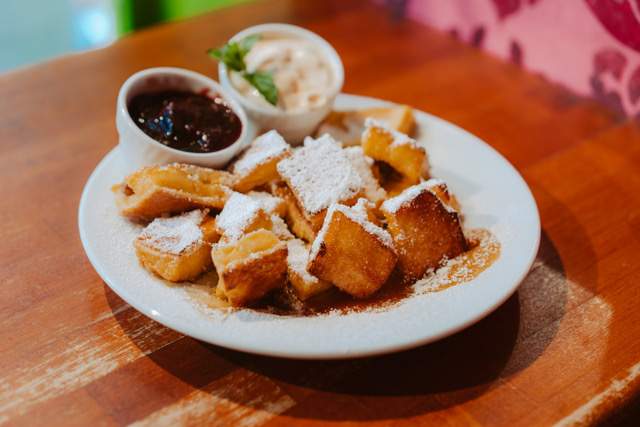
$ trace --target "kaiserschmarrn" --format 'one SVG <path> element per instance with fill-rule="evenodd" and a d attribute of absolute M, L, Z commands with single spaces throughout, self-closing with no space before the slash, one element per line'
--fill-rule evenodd
<path fill-rule="evenodd" d="M 115 195 L 117 205 L 124 216 L 137 221 L 148 221 L 163 215 L 179 213 L 196 208 L 209 208 L 221 210 L 231 194 L 231 188 L 237 179 L 228 172 L 190 165 L 173 163 L 168 165 L 145 167 L 126 177 L 123 183 L 115 185 L 112 189 Z"/>
<path fill-rule="evenodd" d="M 471 249 L 463 231 L 461 206 L 444 181 L 429 177 L 426 148 L 408 135 L 413 127 L 413 115 L 409 107 L 402 107 L 337 113 L 324 124 L 350 119 L 359 126 L 357 141 L 342 141 L 328 134 L 306 138 L 303 145 L 293 148 L 274 129 L 257 137 L 224 171 L 184 164 L 144 167 L 113 188 L 121 214 L 133 221 L 147 223 L 133 243 L 140 264 L 154 274 L 172 282 L 194 281 L 202 273 L 215 270 L 218 279 L 210 294 L 233 307 L 258 306 L 266 301 L 289 299 L 302 307 L 338 294 L 357 301 L 368 299 L 385 289 L 421 279 L 447 262 Z"/>

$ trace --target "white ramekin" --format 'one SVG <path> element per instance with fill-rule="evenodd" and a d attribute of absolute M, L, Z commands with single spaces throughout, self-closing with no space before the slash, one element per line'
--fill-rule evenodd
<path fill-rule="evenodd" d="M 341 60 L 337 52 L 325 39 L 310 31 L 294 25 L 275 23 L 270 23 L 250 27 L 232 36 L 231 41 L 237 41 L 253 34 L 274 35 L 286 35 L 297 38 L 308 40 L 315 44 L 325 56 L 334 74 L 334 82 L 327 94 L 327 102 L 323 105 L 308 111 L 300 112 L 287 112 L 268 108 L 259 105 L 243 96 L 231 83 L 226 66 L 220 61 L 218 71 L 221 84 L 242 106 L 260 130 L 276 129 L 288 142 L 294 145 L 301 142 L 305 136 L 309 136 L 332 109 L 335 98 L 341 90 L 344 82 L 344 68 Z"/>
<path fill-rule="evenodd" d="M 216 168 L 221 168 L 249 142 L 255 137 L 255 129 L 248 119 L 242 107 L 215 81 L 201 74 L 185 69 L 169 67 L 158 67 L 143 70 L 134 74 L 127 79 L 120 89 L 117 101 L 116 120 L 116 125 L 119 136 L 119 146 L 124 172 L 130 172 L 144 166 L 174 162 L 181 162 Z M 209 153 L 197 153 L 187 152 L 168 147 L 145 134 L 134 122 L 128 110 L 128 104 L 133 97 L 141 93 L 172 89 L 191 91 L 198 93 L 206 92 L 208 96 L 220 96 L 241 120 L 242 128 L 239 138 L 231 145 L 222 150 Z"/>

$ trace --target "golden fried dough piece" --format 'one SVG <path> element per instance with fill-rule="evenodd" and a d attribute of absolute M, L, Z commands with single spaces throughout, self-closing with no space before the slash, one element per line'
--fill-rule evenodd
<path fill-rule="evenodd" d="M 287 272 L 287 245 L 283 242 L 271 231 L 261 229 L 247 234 L 237 240 L 229 242 L 222 241 L 214 245 L 211 253 L 211 257 L 218 273 L 219 279 L 216 291 L 216 295 L 226 300 L 233 306 L 245 306 L 258 300 L 274 289 L 284 286 Z"/>
<path fill-rule="evenodd" d="M 295 197 L 286 184 L 273 185 L 273 193 L 284 200 L 286 205 L 286 209 L 285 218 L 290 230 L 296 237 L 312 242 L 315 238 L 316 233 L 312 225 L 305 217 L 301 210 Z"/>
<path fill-rule="evenodd" d="M 282 198 L 264 191 L 251 191 L 245 194 L 260 203 L 263 209 L 268 213 L 277 215 L 281 217 L 285 217 L 287 207 L 285 202 Z"/>
<path fill-rule="evenodd" d="M 350 162 L 362 180 L 364 187 L 364 194 L 367 199 L 378 204 L 382 202 L 387 196 L 386 192 L 380 185 L 373 172 L 374 160 L 365 155 L 361 146 L 352 146 L 344 149 L 344 152 L 347 156 Z"/>
<path fill-rule="evenodd" d="M 216 222 L 215 218 L 210 216 L 206 216 L 202 223 L 200 224 L 200 228 L 203 234 L 203 240 L 208 243 L 216 243 L 222 237 L 218 231 L 216 226 Z"/>
<path fill-rule="evenodd" d="M 357 202 L 351 209 L 359 215 L 364 216 L 367 220 L 380 227 L 382 226 L 382 220 L 383 216 L 376 204 L 364 198 L 360 198 Z"/>
<path fill-rule="evenodd" d="M 305 138 L 304 146 L 294 151 L 291 156 L 280 161 L 277 166 L 277 170 L 292 192 L 304 217 L 308 220 L 314 230 L 319 230 L 322 224 L 326 210 L 332 203 L 340 203 L 352 206 L 365 192 L 364 184 L 343 150 L 340 144 L 327 134 L 317 139 Z"/>
<path fill-rule="evenodd" d="M 401 192 L 415 184 L 413 180 L 406 177 L 401 174 L 384 162 L 380 161 L 375 161 L 372 169 L 373 173 L 376 178 L 385 192 L 387 197 L 393 197 L 401 193 Z"/>
<path fill-rule="evenodd" d="M 134 245 L 138 259 L 145 268 L 165 279 L 174 282 L 190 280 L 213 267 L 210 256 L 211 244 L 219 237 L 212 227 L 213 218 L 207 216 L 207 210 L 194 210 L 174 217 L 168 218 L 158 218 L 151 222 L 134 241 Z"/>
<path fill-rule="evenodd" d="M 223 210 L 216 218 L 216 231 L 226 240 L 236 240 L 246 233 L 260 229 L 272 230 L 280 239 L 285 240 L 293 239 L 295 237 L 289 230 L 286 223 L 278 214 L 286 204 L 280 197 L 272 196 L 267 193 L 262 193 L 258 198 L 250 193 L 246 195 L 241 193 L 234 192 L 226 204 Z"/>
<path fill-rule="evenodd" d="M 240 192 L 245 192 L 279 178 L 276 168 L 276 164 L 282 159 L 290 154 L 291 148 L 280 135 L 277 131 L 271 130 L 255 139 L 250 145 L 231 166 L 231 170 L 237 179 L 234 189 Z"/>
<path fill-rule="evenodd" d="M 236 240 L 246 233 L 263 228 L 268 229 L 272 229 L 271 215 L 266 212 L 260 203 L 253 198 L 241 193 L 233 192 L 229 198 L 223 209 L 216 218 L 216 228 L 219 234 L 226 240 Z"/>
<path fill-rule="evenodd" d="M 288 267 L 288 280 L 299 299 L 304 301 L 318 294 L 323 292 L 331 287 L 331 283 L 319 279 L 307 271 L 307 266 L 309 254 L 309 250 L 304 242 L 299 239 L 295 239 L 288 242 L 288 255 L 287 259 Z"/>
<path fill-rule="evenodd" d="M 393 237 L 399 257 L 398 264 L 403 274 L 413 279 L 418 279 L 424 276 L 427 270 L 437 268 L 443 261 L 457 256 L 468 249 L 467 243 L 462 230 L 458 214 L 449 204 L 446 199 L 441 199 L 438 194 L 448 193 L 446 186 L 441 180 L 432 179 L 409 188 L 399 195 L 386 201 L 381 205 L 381 209 L 386 218 L 389 231 Z"/>
<path fill-rule="evenodd" d="M 332 111 L 317 130 L 316 135 L 320 135 L 327 133 L 337 140 L 342 141 L 345 146 L 359 145 L 362 132 L 364 131 L 366 118 L 372 118 L 381 122 L 392 129 L 405 134 L 411 134 L 415 126 L 414 118 L 412 109 L 405 105 L 397 105 L 399 106 L 371 108 L 359 110 L 339 111 Z"/>
<path fill-rule="evenodd" d="M 123 215 L 133 220 L 142 221 L 149 221 L 155 218 L 166 214 L 179 213 L 196 208 L 210 208 L 221 209 L 231 193 L 230 187 L 234 184 L 233 176 L 227 172 L 190 165 L 174 163 L 169 165 L 145 167 L 126 177 L 123 183 L 115 185 L 112 189 L 115 195 L 117 205 Z"/>
<path fill-rule="evenodd" d="M 334 204 L 329 208 L 323 225 L 312 245 L 309 256 L 308 271 L 319 278 L 332 283 L 342 290 L 358 298 L 363 298 L 369 296 L 378 290 L 384 284 L 394 268 L 397 258 L 391 236 L 386 231 L 372 223 L 362 211 L 342 205 Z"/>
<path fill-rule="evenodd" d="M 362 145 L 364 154 L 376 160 L 385 162 L 413 183 L 418 183 L 420 179 L 425 173 L 425 166 L 427 162 L 427 158 L 425 149 L 418 145 L 416 141 L 406 135 L 389 128 L 381 123 L 371 119 L 367 119 L 365 123 L 366 128 L 362 136 Z"/>
<path fill-rule="evenodd" d="M 461 208 L 459 202 L 455 196 L 449 192 L 448 188 L 444 181 L 437 179 L 430 179 L 431 183 L 429 186 L 431 192 L 438 197 L 443 204 L 448 208 L 455 210 L 460 216 L 461 213 Z"/>
<path fill-rule="evenodd" d="M 277 215 L 272 215 L 271 218 L 272 226 L 270 229 L 277 237 L 285 241 L 297 238 L 292 234 L 283 218 Z"/>
<path fill-rule="evenodd" d="M 398 195 L 408 188 L 416 184 L 410 179 L 405 177 L 401 177 L 400 179 L 391 178 L 383 182 L 383 187 L 387 193 L 388 197 L 393 197 Z"/>

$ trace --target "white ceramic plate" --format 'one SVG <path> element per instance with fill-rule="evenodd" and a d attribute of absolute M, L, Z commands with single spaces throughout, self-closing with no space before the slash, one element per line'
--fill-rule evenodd
<path fill-rule="evenodd" d="M 427 147 L 434 176 L 444 179 L 461 202 L 467 227 L 484 227 L 490 229 L 501 243 L 501 256 L 495 263 L 472 281 L 437 292 L 415 295 L 383 311 L 362 312 L 304 317 L 279 316 L 247 310 L 240 310 L 228 313 L 196 303 L 184 287 L 168 284 L 149 273 L 140 266 L 134 253 L 132 242 L 139 230 L 118 215 L 109 187 L 122 179 L 117 148 L 111 151 L 95 169 L 85 186 L 79 206 L 79 226 L 81 239 L 89 259 L 100 276 L 118 295 L 138 310 L 170 328 L 203 341 L 238 350 L 267 355 L 297 358 L 346 358 L 392 352 L 425 344 L 452 334 L 472 324 L 490 313 L 511 295 L 528 272 L 537 252 L 540 234 L 540 222 L 535 202 L 525 182 L 514 168 L 499 154 L 478 138 L 443 120 L 420 111 L 415 111 L 420 140 Z M 385 105 L 383 101 L 351 95 L 339 95 L 336 104 L 337 109 L 362 108 Z"/>

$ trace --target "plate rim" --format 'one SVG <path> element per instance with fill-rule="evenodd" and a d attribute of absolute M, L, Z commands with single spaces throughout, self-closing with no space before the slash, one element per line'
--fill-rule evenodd
<path fill-rule="evenodd" d="M 212 340 L 210 336 L 183 327 L 183 322 L 170 316 L 160 313 L 129 294 L 125 286 L 120 286 L 113 282 L 110 276 L 103 268 L 89 242 L 85 217 L 90 189 L 102 170 L 118 153 L 118 146 L 113 147 L 100 161 L 93 170 L 84 185 L 77 211 L 79 234 L 84 251 L 92 266 L 100 278 L 115 293 L 128 304 L 151 319 L 181 334 L 209 343 L 238 351 L 274 357 L 315 360 L 348 359 L 378 355 L 402 351 L 437 341 L 452 335 L 476 323 L 492 313 L 514 294 L 531 269 L 538 253 L 541 237 L 541 225 L 538 207 L 530 188 L 518 170 L 499 152 L 479 137 L 451 122 L 422 110 L 414 108 L 415 111 L 428 116 L 430 120 L 435 120 L 460 132 L 480 143 L 494 155 L 498 157 L 520 182 L 534 214 L 535 226 L 535 241 L 528 259 L 518 277 L 509 290 L 475 315 L 462 322 L 434 334 L 430 334 L 418 339 L 408 339 L 396 344 L 385 345 L 384 342 L 370 346 L 366 349 L 351 352 L 347 350 L 343 352 L 314 350 L 292 351 L 273 349 L 265 349 L 258 346 L 246 345 L 229 340 L 220 339 Z M 393 102 L 371 97 L 342 93 L 338 96 L 346 101 L 373 103 L 380 105 L 398 105 Z"/>

